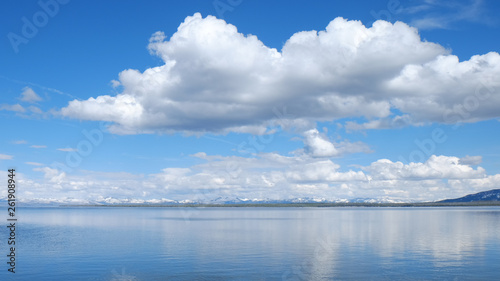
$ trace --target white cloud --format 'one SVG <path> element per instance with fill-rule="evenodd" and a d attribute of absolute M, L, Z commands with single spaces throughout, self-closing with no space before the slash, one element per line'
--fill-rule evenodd
<path fill-rule="evenodd" d="M 403 9 L 404 12 L 408 14 L 412 14 L 412 18 L 411 25 L 421 29 L 447 29 L 452 28 L 452 26 L 463 21 L 486 24 L 492 24 L 492 18 L 488 14 L 488 9 L 483 0 L 462 1 L 456 0 L 451 0 L 449 1 L 424 1 L 424 3 L 413 6 Z"/>
<path fill-rule="evenodd" d="M 111 86 L 114 88 L 116 88 L 120 86 L 121 84 L 119 81 L 115 80 L 111 80 Z"/>
<path fill-rule="evenodd" d="M 336 144 L 336 146 L 341 155 L 356 153 L 373 153 L 373 151 L 368 145 L 364 143 L 359 141 L 353 143 L 348 140 L 344 140 Z"/>
<path fill-rule="evenodd" d="M 81 101 L 73 100 L 59 112 L 64 116 L 87 120 L 101 120 L 113 122 L 110 128 L 113 133 L 128 134 L 165 132 L 212 133 L 245 132 L 262 135 L 271 124 L 313 124 L 318 121 L 330 121 L 348 117 L 362 117 L 369 121 L 363 125 L 348 123 L 348 129 L 393 128 L 410 124 L 419 125 L 429 122 L 453 123 L 458 122 L 472 122 L 499 117 L 500 97 L 497 93 L 500 88 L 500 55 L 494 52 L 476 56 L 461 62 L 441 45 L 421 40 L 416 29 L 401 22 L 391 23 L 378 21 L 368 28 L 359 22 L 336 18 L 322 31 L 305 31 L 294 34 L 284 45 L 281 51 L 266 46 L 254 36 L 238 33 L 236 27 L 211 16 L 204 18 L 199 14 L 187 18 L 169 39 L 163 32 L 154 33 L 150 40 L 149 51 L 163 60 L 164 64 L 141 72 L 131 69 L 121 71 L 118 80 L 123 89 L 117 96 L 101 96 Z M 289 115 L 283 118 L 274 113 L 273 108 L 285 106 Z"/>
<path fill-rule="evenodd" d="M 22 113 L 26 112 L 26 109 L 22 106 L 19 104 L 9 105 L 3 104 L 5 105 L 0 105 L 0 110 L 12 111 L 20 113 Z"/>
<path fill-rule="evenodd" d="M 24 89 L 23 87 L 23 91 L 21 94 L 20 100 L 24 102 L 35 103 L 43 100 L 42 99 L 42 98 L 36 94 L 34 90 L 29 87 L 25 87 Z"/>
<path fill-rule="evenodd" d="M 66 152 L 73 152 L 78 151 L 77 149 L 73 148 L 59 148 L 56 150 Z"/>
<path fill-rule="evenodd" d="M 322 158 L 339 157 L 347 154 L 360 153 L 369 153 L 373 152 L 368 145 L 362 142 L 357 142 L 353 143 L 348 140 L 344 140 L 339 142 L 331 141 L 325 132 L 321 133 L 316 129 L 311 129 L 302 133 L 303 136 L 304 148 L 292 152 L 293 154 L 298 155 L 304 154 L 310 156 L 314 158 Z"/>
<path fill-rule="evenodd" d="M 37 149 L 47 148 L 47 146 L 45 145 L 32 145 L 29 147 Z"/>
<path fill-rule="evenodd" d="M 0 160 L 9 160 L 13 159 L 13 156 L 4 154 L 0 154 Z"/>
<path fill-rule="evenodd" d="M 416 126 L 420 126 L 425 124 L 416 122 L 407 114 L 399 116 L 388 117 L 369 121 L 361 124 L 353 121 L 346 121 L 345 128 L 348 132 L 351 131 L 365 130 L 376 129 L 394 129 L 406 127 L 411 125 Z"/>
<path fill-rule="evenodd" d="M 236 156 L 209 155 L 201 152 L 191 156 L 201 159 L 202 163 L 185 168 L 175 167 L 167 168 L 156 174 L 138 175 L 127 173 L 108 173 L 88 171 L 81 171 L 68 175 L 56 169 L 45 167 L 33 169 L 44 173 L 44 180 L 32 180 L 23 178 L 23 184 L 30 193 L 25 199 L 42 198 L 50 199 L 75 198 L 90 201 L 143 202 L 167 200 L 209 201 L 219 197 L 261 199 L 322 198 L 329 200 L 364 198 L 389 201 L 429 201 L 457 197 L 471 193 L 497 188 L 500 175 L 488 175 L 482 167 L 473 168 L 460 162 L 460 158 L 449 156 L 431 156 L 426 162 L 405 164 L 381 159 L 361 168 L 345 170 L 338 164 L 329 159 L 312 157 L 307 155 L 285 156 L 275 153 L 260 153 L 251 158 Z"/>
<path fill-rule="evenodd" d="M 0 105 L 0 110 L 2 110 L 11 111 L 19 113 L 25 113 L 28 111 L 35 114 L 43 114 L 43 111 L 38 107 L 34 106 L 30 106 L 26 108 L 19 104 L 10 105 L 6 104 L 2 104 L 4 105 Z M 28 116 L 26 115 L 20 115 L 23 116 Z"/>
<path fill-rule="evenodd" d="M 18 144 L 16 145 L 21 144 L 27 144 L 27 141 L 25 140 L 19 140 L 11 142 L 14 144 Z"/>
<path fill-rule="evenodd" d="M 483 178 L 487 176 L 484 169 L 479 167 L 475 170 L 468 165 L 462 164 L 459 157 L 438 156 L 432 155 L 425 163 L 410 163 L 406 165 L 401 162 L 393 162 L 386 159 L 382 159 L 372 163 L 370 166 L 364 168 L 365 171 L 369 172 L 373 179 L 386 180 L 402 179 L 409 180 L 436 179 L 460 179 Z"/>
<path fill-rule="evenodd" d="M 168 193 L 172 196 L 195 194 L 198 199 L 211 199 L 221 196 L 228 196 L 247 198 L 265 197 L 279 199 L 307 196 L 325 198 L 332 200 L 346 198 L 372 198 L 397 201 L 420 200 L 435 200 L 455 196 L 459 194 L 475 192 L 495 188 L 495 184 L 481 167 L 474 169 L 467 165 L 460 164 L 458 157 L 432 156 L 424 163 L 412 163 L 405 165 L 387 160 L 379 160 L 360 170 L 342 171 L 339 165 L 329 160 L 314 158 L 304 155 L 288 157 L 273 153 L 260 153 L 255 158 L 212 156 L 200 153 L 193 156 L 206 160 L 206 163 L 183 169 L 168 169 L 156 176 L 168 189 Z M 463 183 L 468 181 L 484 181 L 484 185 L 466 188 L 462 186 L 455 188 L 457 182 Z"/>
<path fill-rule="evenodd" d="M 304 139 L 305 149 L 306 153 L 307 153 L 314 157 L 331 157 L 338 156 L 339 152 L 335 147 L 333 143 L 328 140 L 327 137 L 319 133 L 317 129 L 312 129 L 304 133 L 305 141 Z"/>
<path fill-rule="evenodd" d="M 43 164 L 35 162 L 25 162 L 26 164 L 36 166 L 43 166 Z"/>
<path fill-rule="evenodd" d="M 66 174 L 55 169 L 47 167 L 42 167 L 44 168 L 35 168 L 32 170 L 44 173 L 44 177 L 50 184 L 54 183 L 61 184 L 65 178 Z M 66 184 L 73 184 L 70 182 L 66 182 Z"/>
<path fill-rule="evenodd" d="M 468 155 L 459 159 L 459 163 L 465 165 L 477 165 L 481 164 L 482 160 L 482 156 L 470 156 Z"/>
<path fill-rule="evenodd" d="M 392 104 L 398 109 L 411 115 L 412 119 L 418 122 L 429 121 L 445 123 L 470 122 L 476 122 L 482 120 L 498 118 L 498 108 L 500 104 L 500 82 L 497 78 L 500 74 L 500 54 L 493 52 L 487 54 L 474 56 L 468 61 L 459 62 L 458 57 L 451 55 L 439 56 L 433 60 L 424 64 L 412 64 L 405 66 L 398 76 L 386 83 L 388 92 L 399 92 L 402 96 L 392 99 Z"/>
<path fill-rule="evenodd" d="M 290 181 L 299 183 L 303 182 L 310 183 L 314 182 L 321 183 L 343 182 L 366 181 L 367 179 L 366 175 L 361 171 L 356 171 L 340 172 L 337 170 L 341 167 L 330 160 L 320 160 L 318 161 L 312 161 L 308 163 L 298 163 L 298 165 L 294 165 L 286 172 L 286 176 Z"/>
<path fill-rule="evenodd" d="M 41 109 L 35 106 L 29 106 L 28 109 L 32 112 L 36 114 L 41 114 L 44 112 Z"/>

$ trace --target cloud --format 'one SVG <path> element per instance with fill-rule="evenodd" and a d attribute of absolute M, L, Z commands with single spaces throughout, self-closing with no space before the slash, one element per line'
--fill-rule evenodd
<path fill-rule="evenodd" d="M 321 160 L 317 161 L 310 161 L 303 165 L 299 163 L 292 165 L 290 170 L 285 173 L 287 179 L 292 182 L 299 183 L 312 183 L 323 184 L 345 182 L 366 181 L 367 179 L 366 175 L 361 171 L 357 171 L 339 172 L 340 165 L 334 163 L 330 160 Z"/>
<path fill-rule="evenodd" d="M 33 113 L 38 114 L 42 114 L 43 112 L 40 108 L 33 106 L 29 106 L 28 109 Z"/>
<path fill-rule="evenodd" d="M 47 148 L 47 146 L 45 145 L 32 145 L 29 147 L 37 149 Z"/>
<path fill-rule="evenodd" d="M 25 164 L 36 166 L 43 166 L 43 164 L 35 162 L 25 162 Z"/>
<path fill-rule="evenodd" d="M 66 175 L 65 173 L 52 168 L 46 167 L 42 167 L 44 168 L 35 168 L 32 170 L 44 173 L 44 177 L 50 184 L 54 183 L 61 184 L 65 179 Z M 66 182 L 66 184 L 71 184 L 71 182 Z"/>
<path fill-rule="evenodd" d="M 21 144 L 25 144 L 29 143 L 25 140 L 16 140 L 18 141 L 13 141 L 12 143 L 17 145 Z"/>
<path fill-rule="evenodd" d="M 44 173 L 44 180 L 31 180 L 23 177 L 23 184 L 31 194 L 26 196 L 26 200 L 33 198 L 77 198 L 90 201 L 102 200 L 108 202 L 137 202 L 174 200 L 190 202 L 196 201 L 209 202 L 219 197 L 258 199 L 275 199 L 310 198 L 332 200 L 352 200 L 358 198 L 369 198 L 390 202 L 413 201 L 430 201 L 456 197 L 471 193 L 497 188 L 500 175 L 487 175 L 485 170 L 481 167 L 474 168 L 469 165 L 461 163 L 458 157 L 433 155 L 424 162 L 414 162 L 406 164 L 385 159 L 380 159 L 366 166 L 346 170 L 330 159 L 313 157 L 306 155 L 285 156 L 275 153 L 259 153 L 252 157 L 211 155 L 201 152 L 191 156 L 199 159 L 201 163 L 188 167 L 172 167 L 166 168 L 157 173 L 145 175 L 125 173 L 110 173 L 87 171 L 78 171 L 69 175 L 54 168 L 38 167 L 33 170 Z"/>
<path fill-rule="evenodd" d="M 371 153 L 372 151 L 369 146 L 361 142 L 352 143 L 347 140 L 344 140 L 338 143 L 330 140 L 325 133 L 321 133 L 316 129 L 311 129 L 306 131 L 302 134 L 304 138 L 303 140 L 304 144 L 304 149 L 293 152 L 296 154 L 305 153 L 305 154 L 315 158 L 322 158 L 337 157 L 342 156 L 346 154 L 359 153 Z"/>
<path fill-rule="evenodd" d="M 59 148 L 56 150 L 66 152 L 73 152 L 78 151 L 77 149 L 73 148 Z"/>
<path fill-rule="evenodd" d="M 187 18 L 170 38 L 162 32 L 157 32 L 150 38 L 149 51 L 163 60 L 163 64 L 141 72 L 131 69 L 122 71 L 118 78 L 121 91 L 115 96 L 98 96 L 83 100 L 74 100 L 60 110 L 60 115 L 85 120 L 99 120 L 111 122 L 110 131 L 120 134 L 159 133 L 171 132 L 204 133 L 250 132 L 262 134 L 273 123 L 311 123 L 349 118 L 363 118 L 368 121 L 361 127 L 372 128 L 386 128 L 435 122 L 443 123 L 472 122 L 500 117 L 497 109 L 500 105 L 500 80 L 500 55 L 494 52 L 473 56 L 470 60 L 462 61 L 438 44 L 421 40 L 417 30 L 401 22 L 376 21 L 371 27 L 365 27 L 361 22 L 335 18 L 323 31 L 304 31 L 296 33 L 287 40 L 281 51 L 265 46 L 256 36 L 239 34 L 236 27 L 211 16 L 203 18 L 198 13 Z M 281 118 L 272 111 L 277 107 L 285 107 L 290 116 Z M 354 124 L 350 124 L 351 129 L 360 129 Z"/>
<path fill-rule="evenodd" d="M 309 154 L 314 157 L 331 157 L 338 156 L 339 152 L 335 147 L 333 143 L 328 140 L 326 136 L 320 134 L 317 129 L 312 129 L 304 133 L 305 140 L 304 141 L 305 147 L 305 151 Z"/>
<path fill-rule="evenodd" d="M 465 165 L 479 165 L 482 161 L 482 156 L 470 156 L 468 155 L 459 159 L 459 163 Z"/>
<path fill-rule="evenodd" d="M 19 104 L 9 105 L 3 104 L 5 105 L 0 105 L 0 110 L 12 111 L 20 113 L 22 113 L 26 112 L 26 109 L 22 106 Z"/>
<path fill-rule="evenodd" d="M 470 60 L 460 62 L 457 56 L 450 55 L 440 56 L 429 62 L 419 65 L 408 65 L 404 67 L 399 75 L 386 83 L 388 92 L 398 91 L 401 95 L 392 99 L 391 103 L 400 111 L 409 113 L 413 122 L 437 122 L 451 124 L 462 122 L 475 122 L 483 120 L 498 118 L 499 113 L 497 109 L 500 104 L 500 81 L 496 78 L 500 73 L 500 57 L 498 53 L 491 52 L 487 54 L 473 56 Z"/>
<path fill-rule="evenodd" d="M 9 160 L 13 159 L 13 156 L 4 154 L 0 154 L 0 160 Z"/>
<path fill-rule="evenodd" d="M 111 80 L 111 86 L 114 88 L 116 88 L 120 86 L 121 84 L 119 81 L 115 80 Z"/>
<path fill-rule="evenodd" d="M 26 113 L 28 110 L 35 114 L 43 114 L 43 111 L 39 108 L 35 106 L 30 106 L 26 108 L 19 104 L 10 105 L 6 104 L 2 104 L 4 105 L 0 105 L 0 110 L 13 111 L 13 112 L 22 113 Z M 20 115 L 23 116 L 28 116 L 26 115 Z"/>
<path fill-rule="evenodd" d="M 384 180 L 405 179 L 403 180 L 442 179 L 460 179 L 483 178 L 487 176 L 484 169 L 480 167 L 474 170 L 471 166 L 462 164 L 459 157 L 438 156 L 432 155 L 425 163 L 410 163 L 405 165 L 401 162 L 393 162 L 387 159 L 381 159 L 373 163 L 369 166 L 362 169 L 370 173 L 372 179 Z"/>
<path fill-rule="evenodd" d="M 29 87 L 25 87 L 24 89 L 23 87 L 23 91 L 21 94 L 20 100 L 24 102 L 32 103 L 36 103 L 37 102 L 42 101 L 42 98 L 37 95 L 34 90 Z"/>
<path fill-rule="evenodd" d="M 348 140 L 344 140 L 340 142 L 335 144 L 340 154 L 341 155 L 357 153 L 372 153 L 373 151 L 368 145 L 364 143 L 359 141 L 354 143 L 348 141 Z"/>
<path fill-rule="evenodd" d="M 456 24 L 463 21 L 468 22 L 480 23 L 488 25 L 493 23 L 492 17 L 488 13 L 488 8 L 483 0 L 479 0 L 461 1 L 454 0 L 450 1 L 425 1 L 401 10 L 405 13 L 411 15 L 412 19 L 410 24 L 420 29 L 447 29 L 451 28 Z"/>
<path fill-rule="evenodd" d="M 347 132 L 354 131 L 375 129 L 396 129 L 406 127 L 411 125 L 416 126 L 421 126 L 425 124 L 414 121 L 408 114 L 397 116 L 392 117 L 392 116 L 384 118 L 373 120 L 363 123 L 358 123 L 354 121 L 347 121 L 344 126 Z"/>

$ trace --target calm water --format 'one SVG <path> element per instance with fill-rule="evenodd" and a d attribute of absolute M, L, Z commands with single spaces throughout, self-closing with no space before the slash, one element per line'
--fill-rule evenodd
<path fill-rule="evenodd" d="M 198 208 L 26 208 L 18 210 L 17 245 L 17 271 L 15 275 L 7 272 L 6 257 L 3 253 L 1 280 L 304 280 L 500 280 L 500 208 L 476 208 Z M 7 231 L 3 230 L 1 234 L 3 238 L 1 250 L 5 252 Z"/>

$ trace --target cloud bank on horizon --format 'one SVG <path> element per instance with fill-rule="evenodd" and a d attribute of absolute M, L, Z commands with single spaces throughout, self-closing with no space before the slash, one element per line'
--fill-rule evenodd
<path fill-rule="evenodd" d="M 429 201 L 446 198 L 450 194 L 466 194 L 471 191 L 480 191 L 494 188 L 500 180 L 500 174 L 488 176 L 482 167 L 473 168 L 470 164 L 464 164 L 470 157 L 463 158 L 432 155 L 426 162 L 405 164 L 385 159 L 381 159 L 357 170 L 340 171 L 340 166 L 330 159 L 322 158 L 314 158 L 307 155 L 295 156 L 285 156 L 274 153 L 262 153 L 252 158 L 237 156 L 211 156 L 201 152 L 191 156 L 207 161 L 189 168 L 165 168 L 160 173 L 145 175 L 137 175 L 129 173 L 104 173 L 85 171 L 79 175 L 68 175 L 64 172 L 48 167 L 38 167 L 34 169 L 44 173 L 46 182 L 42 183 L 29 179 L 22 179 L 22 185 L 33 187 L 26 193 L 31 199 L 24 201 L 70 203 L 89 203 L 96 202 L 119 203 L 167 203 L 173 200 L 180 202 L 201 202 L 208 203 L 219 197 L 233 199 L 260 200 L 264 199 L 283 200 L 306 198 L 330 201 L 347 200 L 363 198 L 386 202 L 404 202 Z"/>
<path fill-rule="evenodd" d="M 212 16 L 203 17 L 198 13 L 187 17 L 170 37 L 160 30 L 151 36 L 148 47 L 151 54 L 160 58 L 164 64 L 141 71 L 133 69 L 123 70 L 112 84 L 119 92 L 115 95 L 101 95 L 82 100 L 72 100 L 56 114 L 71 119 L 109 122 L 108 132 L 119 135 L 181 133 L 188 135 L 243 133 L 270 139 L 279 128 L 300 135 L 305 147 L 286 154 L 239 150 L 239 155 L 230 156 L 212 155 L 200 152 L 190 156 L 202 162 L 187 168 L 166 168 L 158 173 L 142 174 L 83 171 L 72 173 L 35 162 L 34 170 L 45 175 L 42 183 L 20 175 L 23 185 L 31 187 L 24 195 L 32 200 L 81 203 L 99 201 L 114 203 L 167 202 L 171 200 L 209 201 L 218 197 L 261 199 L 319 198 L 330 200 L 357 198 L 372 198 L 384 201 L 422 201 L 443 199 L 457 193 L 461 194 L 497 188 L 500 181 L 500 174 L 490 176 L 481 166 L 481 156 L 462 157 L 431 155 L 426 160 L 406 163 L 382 158 L 369 164 L 343 169 L 332 159 L 353 153 L 371 153 L 371 147 L 363 142 L 335 141 L 316 128 L 318 122 L 338 122 L 348 131 L 400 128 L 410 126 L 424 126 L 436 123 L 446 124 L 469 123 L 500 118 L 500 54 L 493 52 L 474 56 L 462 62 L 444 46 L 421 39 L 417 29 L 402 22 L 392 23 L 380 20 L 367 28 L 359 21 L 336 18 L 322 31 L 299 31 L 289 38 L 280 50 L 268 47 L 255 36 L 240 34 L 236 27 Z M 21 99 L 34 104 L 42 100 L 33 90 L 26 88 Z M 10 155 L 0 155 L 0 159 L 12 159 Z M 73 148 L 64 148 L 68 152 L 74 152 Z"/>

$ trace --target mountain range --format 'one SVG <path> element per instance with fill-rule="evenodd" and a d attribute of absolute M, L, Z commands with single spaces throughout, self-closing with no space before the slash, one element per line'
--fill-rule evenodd
<path fill-rule="evenodd" d="M 105 198 L 97 201 L 67 200 L 58 200 L 54 199 L 50 200 L 31 200 L 19 202 L 23 206 L 51 206 L 55 207 L 61 205 L 146 205 L 159 206 L 164 205 L 175 206 L 203 204 L 214 205 L 247 205 L 270 204 L 309 204 L 313 203 L 318 204 L 324 203 L 345 204 L 396 204 L 401 203 L 420 204 L 419 202 L 411 201 L 397 201 L 386 199 L 358 198 L 352 199 L 346 199 L 330 200 L 323 198 L 309 198 L 311 197 L 276 200 L 265 198 L 253 199 L 223 196 L 207 201 L 200 201 L 184 200 L 180 201 L 167 199 L 140 200 L 136 199 L 125 199 Z M 466 203 L 477 202 L 500 201 L 500 189 L 491 190 L 467 195 L 459 198 L 442 200 L 428 203 Z M 0 204 L 8 201 L 4 199 L 0 199 Z"/>

